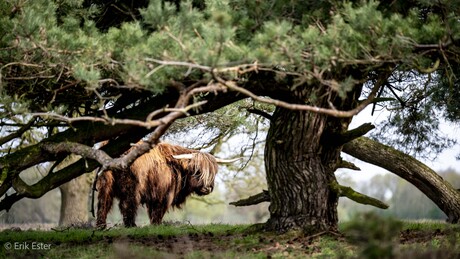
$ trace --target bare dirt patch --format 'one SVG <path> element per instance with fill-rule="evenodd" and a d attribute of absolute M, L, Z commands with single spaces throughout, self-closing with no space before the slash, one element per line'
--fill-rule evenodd
<path fill-rule="evenodd" d="M 311 255 L 321 252 L 321 244 L 317 242 L 318 237 L 325 235 L 305 236 L 290 236 L 276 235 L 272 233 L 244 234 L 239 234 L 229 233 L 222 235 L 215 235 L 210 232 L 205 233 L 192 233 L 187 235 L 175 236 L 164 236 L 160 235 L 145 237 L 128 237 L 113 239 L 115 238 L 106 238 L 102 241 L 116 246 L 130 244 L 137 244 L 154 248 L 159 251 L 165 252 L 172 255 L 182 256 L 195 251 L 204 251 L 213 254 L 219 254 L 226 251 L 232 251 L 245 254 L 250 253 L 261 253 L 270 256 L 274 254 L 292 253 L 293 252 L 297 255 Z M 328 235 L 329 237 L 338 241 L 346 241 L 341 235 Z"/>
<path fill-rule="evenodd" d="M 206 251 L 217 254 L 229 250 L 241 253 L 262 253 L 270 257 L 273 254 L 294 253 L 299 256 L 303 255 L 308 256 L 321 253 L 324 248 L 324 243 L 321 243 L 320 238 L 327 236 L 328 239 L 339 243 L 351 249 L 355 249 L 348 245 L 345 237 L 342 235 L 327 233 L 323 235 L 306 236 L 302 235 L 290 237 L 280 235 L 278 236 L 271 233 L 245 234 L 237 234 L 229 233 L 225 235 L 216 235 L 210 233 L 195 233 L 182 236 L 165 236 L 159 235 L 139 238 L 127 237 L 115 240 L 110 238 L 103 240 L 108 243 L 124 243 L 137 244 L 154 248 L 159 251 L 179 256 L 187 254 L 194 251 Z M 441 239 L 446 238 L 453 233 L 451 230 L 444 230 L 438 229 L 434 231 L 418 230 L 406 230 L 401 232 L 399 240 L 399 244 L 425 244 L 429 243 L 436 238 Z"/>
<path fill-rule="evenodd" d="M 401 232 L 400 237 L 400 243 L 403 244 L 426 243 L 429 242 L 436 238 L 444 238 L 452 234 L 452 230 L 445 230 L 437 229 L 433 231 L 421 230 L 405 230 Z"/>

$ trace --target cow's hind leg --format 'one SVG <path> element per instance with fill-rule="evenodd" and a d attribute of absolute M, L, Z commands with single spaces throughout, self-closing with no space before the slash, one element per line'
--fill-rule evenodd
<path fill-rule="evenodd" d="M 97 214 L 96 227 L 101 228 L 106 228 L 106 221 L 107 215 L 110 211 L 113 205 L 114 193 L 113 189 L 114 185 L 114 180 L 113 176 L 112 171 L 106 171 L 101 174 L 98 178 L 96 188 L 97 186 L 98 195 Z"/>
<path fill-rule="evenodd" d="M 136 227 L 135 220 L 137 214 L 137 210 L 139 202 L 137 202 L 135 198 L 130 196 L 128 196 L 121 199 L 119 205 L 120 211 L 123 217 L 123 222 L 125 227 Z"/>
<path fill-rule="evenodd" d="M 118 184 L 118 196 L 120 200 L 119 207 L 121 213 L 123 217 L 123 222 L 125 227 L 136 227 L 135 220 L 137 214 L 137 210 L 140 203 L 140 199 L 136 189 L 137 183 L 136 179 L 134 175 L 126 173 L 122 175 L 121 180 Z"/>

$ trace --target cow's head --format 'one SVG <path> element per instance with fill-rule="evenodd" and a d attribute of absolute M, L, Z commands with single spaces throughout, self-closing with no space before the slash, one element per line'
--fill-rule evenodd
<path fill-rule="evenodd" d="M 225 160 L 219 159 L 207 153 L 198 152 L 196 153 L 185 154 L 177 155 L 173 155 L 174 158 L 183 161 L 184 170 L 187 172 L 187 184 L 191 187 L 192 191 L 201 196 L 209 194 L 213 191 L 215 178 L 218 170 L 218 163 L 228 163 L 233 162 L 239 159 Z"/>

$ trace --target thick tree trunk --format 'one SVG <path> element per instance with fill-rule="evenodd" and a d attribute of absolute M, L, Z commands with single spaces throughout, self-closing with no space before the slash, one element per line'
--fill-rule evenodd
<path fill-rule="evenodd" d="M 455 223 L 460 223 L 460 192 L 453 187 L 435 172 L 427 166 L 411 156 L 365 137 L 361 137 L 344 145 L 343 150 L 344 152 L 361 160 L 378 166 L 386 169 L 411 183 L 431 199 L 448 217 L 448 222 Z"/>
<path fill-rule="evenodd" d="M 337 210 L 338 196 L 330 187 L 331 183 L 335 182 L 334 170 L 339 159 L 341 146 L 326 145 L 323 141 L 326 127 L 330 125 L 327 116 L 307 112 L 287 110 L 278 107 L 273 115 L 267 137 L 265 151 L 265 160 L 267 179 L 271 202 L 269 209 L 270 213 L 270 218 L 266 224 L 267 230 L 285 231 L 295 229 L 299 229 L 309 232 L 336 230 L 338 222 Z"/>
<path fill-rule="evenodd" d="M 63 225 L 80 224 L 88 222 L 88 197 L 91 185 L 89 178 L 91 174 L 84 174 L 60 186 L 61 196 L 61 211 L 60 216 L 59 225 Z"/>

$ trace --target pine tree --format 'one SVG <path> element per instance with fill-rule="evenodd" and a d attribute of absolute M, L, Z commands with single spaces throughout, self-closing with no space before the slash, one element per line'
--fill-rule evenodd
<path fill-rule="evenodd" d="M 348 130 L 351 119 L 368 105 L 383 105 L 397 111 L 388 121 L 397 136 L 405 137 L 416 152 L 428 144 L 440 150 L 450 143 L 435 133 L 441 116 L 458 121 L 458 65 L 460 58 L 460 4 L 453 0 L 433 1 L 422 0 L 400 1 L 247 1 L 243 0 L 145 1 L 36 0 L 32 1 L 4 1 L 0 3 L 0 94 L 3 155 L 0 159 L 0 195 L 13 186 L 15 193 L 0 200 L 0 209 L 8 209 L 16 201 L 24 197 L 37 198 L 53 188 L 97 167 L 125 170 L 134 159 L 151 148 L 177 119 L 212 112 L 248 97 L 271 108 L 267 111 L 258 111 L 271 122 L 265 144 L 265 166 L 271 204 L 267 229 L 282 231 L 293 229 L 320 231 L 337 229 L 337 204 L 339 196 L 347 193 L 337 185 L 334 172 L 344 164 L 340 156 L 344 144 L 350 150 L 360 149 L 360 142 L 352 142 L 373 128 L 366 124 L 356 130 Z M 41 163 L 63 160 L 71 152 L 86 158 L 59 170 L 51 172 L 34 185 L 27 185 L 18 176 L 22 170 Z M 451 198 L 439 201 L 452 223 L 460 221 L 460 195 L 447 183 L 439 181 L 425 186 L 434 193 L 442 188 Z M 128 145 L 146 136 L 149 141 L 127 154 Z M 91 148 L 94 143 L 110 140 L 99 152 Z M 44 136 L 28 138 L 32 132 L 39 132 Z"/>

